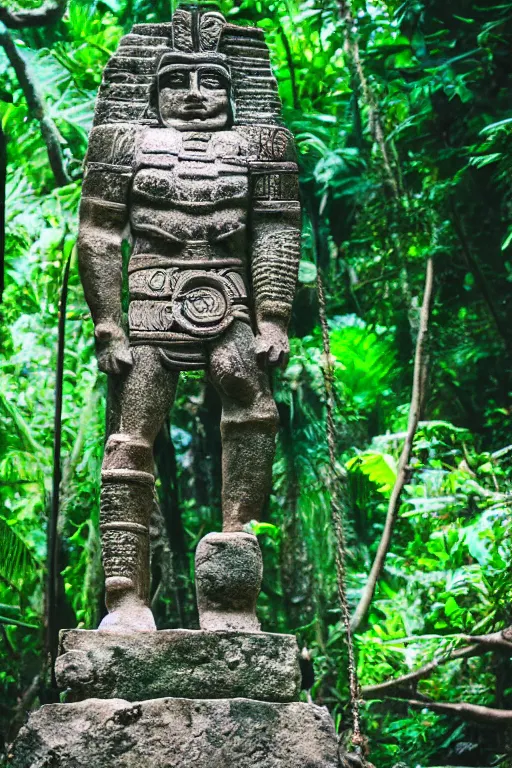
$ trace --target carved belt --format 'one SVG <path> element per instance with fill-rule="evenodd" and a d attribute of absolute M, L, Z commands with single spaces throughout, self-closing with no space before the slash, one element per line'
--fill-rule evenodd
<path fill-rule="evenodd" d="M 165 268 L 148 268 L 135 271 L 129 277 L 130 300 L 129 315 L 130 340 L 131 344 L 150 344 L 165 347 L 213 340 L 222 334 L 236 318 L 250 324 L 247 291 L 241 272 L 229 267 L 218 269 L 181 269 L 177 267 Z"/>

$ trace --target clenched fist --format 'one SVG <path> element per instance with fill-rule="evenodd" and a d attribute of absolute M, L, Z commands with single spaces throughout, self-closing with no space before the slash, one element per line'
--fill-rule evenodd
<path fill-rule="evenodd" d="M 271 320 L 262 320 L 258 322 L 258 331 L 255 341 L 256 354 L 258 362 L 261 367 L 268 365 L 285 367 L 288 362 L 290 350 L 286 324 L 282 321 L 275 319 Z"/>
<path fill-rule="evenodd" d="M 114 321 L 100 322 L 95 329 L 96 352 L 99 369 L 107 374 L 118 375 L 127 371 L 133 364 L 133 360 L 126 334 Z"/>

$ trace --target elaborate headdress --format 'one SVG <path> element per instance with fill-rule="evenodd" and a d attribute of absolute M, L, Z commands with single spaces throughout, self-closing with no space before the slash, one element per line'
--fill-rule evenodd
<path fill-rule="evenodd" d="M 94 125 L 123 122 L 157 125 L 158 121 L 157 113 L 149 103 L 149 93 L 156 74 L 163 76 L 167 67 L 179 62 L 186 64 L 210 63 L 225 72 L 231 86 L 231 95 L 235 111 L 235 124 L 248 125 L 253 124 L 280 125 L 281 107 L 276 81 L 270 68 L 269 51 L 262 30 L 254 27 L 241 27 L 227 23 L 220 13 L 202 5 L 177 8 L 171 22 L 158 24 L 139 24 L 134 26 L 131 33 L 122 38 L 118 49 L 106 65 L 96 105 Z"/>

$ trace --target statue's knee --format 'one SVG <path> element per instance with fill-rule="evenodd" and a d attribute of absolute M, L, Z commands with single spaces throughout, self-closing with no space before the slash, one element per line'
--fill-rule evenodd
<path fill-rule="evenodd" d="M 124 471 L 129 470 L 153 474 L 154 467 L 152 447 L 150 443 L 142 438 L 127 434 L 111 434 L 106 444 L 102 469 L 103 473 L 107 472 Z"/>
<path fill-rule="evenodd" d="M 227 432 L 232 428 L 240 428 L 249 429 L 252 431 L 275 435 L 277 431 L 279 423 L 279 418 L 276 405 L 271 395 L 255 398 L 248 407 L 241 404 L 237 406 L 232 406 L 228 409 L 223 409 L 221 424 L 222 432 Z"/>

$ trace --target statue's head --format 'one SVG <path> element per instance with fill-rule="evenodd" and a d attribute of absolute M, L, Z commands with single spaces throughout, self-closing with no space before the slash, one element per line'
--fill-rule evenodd
<path fill-rule="evenodd" d="M 229 68 L 220 54 L 214 54 L 173 52 L 162 55 L 151 91 L 151 104 L 158 114 L 161 125 L 184 131 L 211 131 L 229 128 L 233 121 L 233 110 L 231 100 L 231 77 Z"/>

